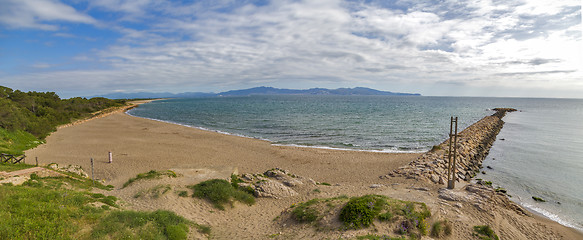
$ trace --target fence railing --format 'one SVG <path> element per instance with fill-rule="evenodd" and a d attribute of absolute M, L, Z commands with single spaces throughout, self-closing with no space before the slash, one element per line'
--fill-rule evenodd
<path fill-rule="evenodd" d="M 25 163 L 25 161 L 26 155 L 14 155 L 2 153 L 0 153 L 0 162 L 3 163 L 8 163 L 12 164 L 21 163 Z"/>

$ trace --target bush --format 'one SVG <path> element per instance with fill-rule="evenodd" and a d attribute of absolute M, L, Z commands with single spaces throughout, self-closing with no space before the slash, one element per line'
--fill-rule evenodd
<path fill-rule="evenodd" d="M 172 178 L 176 178 L 177 177 L 176 173 L 170 170 L 162 171 L 158 171 L 152 170 L 150 171 L 145 173 L 141 173 L 136 176 L 137 177 L 131 178 L 121 187 L 124 188 L 128 186 L 134 182 L 138 180 L 147 179 L 153 179 L 160 178 L 163 176 L 167 176 Z"/>
<path fill-rule="evenodd" d="M 369 226 L 372 222 L 378 215 L 383 206 L 386 205 L 386 201 L 379 196 L 371 195 L 365 195 L 367 196 L 352 198 L 342 209 L 340 215 L 340 220 L 348 227 L 352 228 L 357 229 Z"/>
<path fill-rule="evenodd" d="M 479 237 L 481 238 L 479 239 L 486 240 L 499 240 L 499 238 L 490 227 L 489 225 L 480 225 L 478 226 L 474 226 L 474 231 L 478 234 L 474 234 Z"/>
<path fill-rule="evenodd" d="M 102 220 L 93 230 L 91 234 L 92 238 L 100 239 L 104 238 L 109 239 L 162 239 L 166 238 L 171 239 L 186 239 L 188 229 L 187 224 L 191 223 L 182 217 L 172 212 L 161 210 L 153 212 L 119 211 L 112 212 Z"/>
<path fill-rule="evenodd" d="M 166 227 L 165 232 L 169 240 L 178 240 L 187 239 L 188 231 L 188 227 L 184 224 L 181 224 L 177 225 L 170 225 Z"/>
<path fill-rule="evenodd" d="M 451 223 L 446 220 L 441 220 L 443 221 L 438 221 L 433 224 L 431 230 L 431 236 L 437 238 L 444 237 L 442 236 L 447 236 L 451 235 L 452 231 L 452 227 Z"/>
<path fill-rule="evenodd" d="M 188 187 L 194 190 L 193 196 L 203 199 L 206 199 L 213 204 L 213 206 L 221 210 L 224 210 L 224 204 L 229 204 L 233 207 L 233 200 L 239 201 L 246 204 L 251 205 L 255 203 L 255 198 L 250 194 L 246 192 L 236 188 L 231 185 L 228 181 L 220 179 L 213 179 Z"/>
<path fill-rule="evenodd" d="M 320 200 L 316 199 L 312 199 L 312 200 L 302 203 L 301 203 L 296 206 L 292 212 L 292 215 L 297 221 L 302 222 L 312 222 L 318 219 L 319 215 L 319 212 L 315 209 L 310 207 L 312 206 Z"/>

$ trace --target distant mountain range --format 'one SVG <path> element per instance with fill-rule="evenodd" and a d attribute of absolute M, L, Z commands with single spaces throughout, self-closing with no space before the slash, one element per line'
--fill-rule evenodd
<path fill-rule="evenodd" d="M 414 93 L 399 93 L 386 91 L 382 91 L 363 87 L 331 89 L 319 88 L 313 88 L 305 90 L 287 89 L 282 89 L 270 87 L 257 87 L 249 89 L 235 90 L 218 93 L 190 92 L 178 93 L 176 94 L 167 92 L 159 93 L 146 92 L 128 93 L 114 93 L 102 95 L 98 95 L 97 97 L 103 97 L 113 99 L 124 99 L 147 98 L 184 98 L 207 97 L 236 96 L 267 95 L 372 95 L 395 96 L 420 96 L 420 94 Z"/>

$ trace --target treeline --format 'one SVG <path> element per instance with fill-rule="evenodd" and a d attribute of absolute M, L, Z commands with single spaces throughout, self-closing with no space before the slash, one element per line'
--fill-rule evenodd
<path fill-rule="evenodd" d="M 61 99 L 55 92 L 24 92 L 0 86 L 0 128 L 8 132 L 23 131 L 29 133 L 39 139 L 43 139 L 56 129 L 57 126 L 71 122 L 74 120 L 91 116 L 92 113 L 111 107 L 121 106 L 125 104 L 125 100 L 113 100 L 105 98 L 90 98 L 92 99 L 81 98 Z M 10 139 L 1 139 L 4 141 L 10 141 Z"/>

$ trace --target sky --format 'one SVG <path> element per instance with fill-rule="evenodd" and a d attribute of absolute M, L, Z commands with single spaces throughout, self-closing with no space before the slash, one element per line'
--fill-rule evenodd
<path fill-rule="evenodd" d="M 194 0 L 0 0 L 0 85 L 24 91 L 52 91 L 63 97 L 88 96 L 118 92 L 217 92 L 263 86 L 298 89 L 315 88 L 366 87 L 387 91 L 417 93 L 430 96 L 474 96 L 583 98 L 583 62 L 581 0 L 475 0 L 471 1 L 379 0 L 308 0 L 304 1 Z"/>

